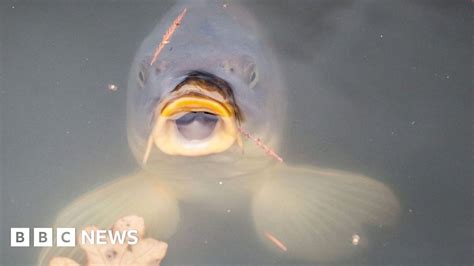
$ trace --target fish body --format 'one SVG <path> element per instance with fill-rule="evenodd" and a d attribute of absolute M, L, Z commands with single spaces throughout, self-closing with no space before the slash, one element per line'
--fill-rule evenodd
<path fill-rule="evenodd" d="M 118 179 L 82 196 L 59 213 L 56 226 L 81 228 L 91 223 L 99 227 L 107 227 L 120 217 L 133 214 L 143 216 L 151 234 L 162 240 L 172 236 L 180 222 L 179 202 L 197 203 L 204 208 L 219 209 L 247 204 L 248 215 L 252 216 L 256 233 L 265 245 L 290 257 L 308 261 L 328 261 L 348 256 L 355 251 L 350 241 L 355 234 L 365 241 L 365 229 L 367 224 L 382 226 L 394 224 L 397 219 L 399 204 L 394 194 L 382 183 L 361 175 L 311 166 L 289 165 L 279 160 L 274 151 L 278 151 L 286 120 L 286 88 L 274 54 L 269 43 L 265 40 L 256 20 L 249 12 L 233 3 L 224 4 L 220 1 L 190 1 L 179 3 L 172 8 L 140 46 L 133 61 L 128 82 L 127 101 L 127 130 L 130 149 L 142 168 L 135 173 Z M 57 255 L 81 258 L 80 252 L 75 249 L 48 248 L 40 255 L 40 265 Z"/>

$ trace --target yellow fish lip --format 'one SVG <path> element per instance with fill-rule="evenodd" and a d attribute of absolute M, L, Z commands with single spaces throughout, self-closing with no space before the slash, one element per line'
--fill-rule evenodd
<path fill-rule="evenodd" d="M 188 79 L 184 81 L 173 90 L 165 97 L 161 101 L 156 108 L 152 120 L 153 125 L 143 157 L 142 163 L 146 164 L 151 152 L 153 146 L 157 147 L 162 153 L 169 155 L 175 155 L 192 157 L 201 156 L 223 152 L 232 147 L 236 142 L 242 149 L 242 142 L 238 130 L 242 121 L 242 116 L 229 85 L 215 77 L 209 77 L 209 74 L 190 74 Z M 178 119 L 190 112 L 205 112 L 214 115 L 218 118 L 212 131 L 207 137 L 200 139 L 190 139 L 183 136 L 177 124 Z"/>
<path fill-rule="evenodd" d="M 234 117 L 234 109 L 231 104 L 224 102 L 219 101 L 205 95 L 193 94 L 188 95 L 183 95 L 166 102 L 161 109 L 160 116 L 169 118 L 181 113 L 194 112 L 208 112 L 216 115 L 222 117 Z"/>

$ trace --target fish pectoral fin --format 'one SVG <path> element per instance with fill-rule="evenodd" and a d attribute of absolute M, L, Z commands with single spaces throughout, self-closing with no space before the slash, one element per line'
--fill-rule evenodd
<path fill-rule="evenodd" d="M 80 262 L 84 261 L 85 255 L 79 247 L 78 243 L 81 230 L 87 226 L 92 225 L 100 229 L 110 229 L 113 224 L 120 218 L 131 215 L 136 215 L 142 217 L 145 222 L 145 234 L 147 236 L 159 239 L 166 239 L 172 235 L 175 231 L 179 220 L 179 211 L 177 202 L 170 192 L 153 181 L 153 177 L 145 172 L 140 172 L 134 175 L 122 178 L 118 180 L 104 185 L 91 192 L 85 194 L 74 201 L 68 206 L 60 212 L 54 223 L 54 227 L 76 228 L 76 247 L 54 247 L 44 248 L 41 252 L 39 258 L 38 265 L 48 265 L 50 260 L 54 257 L 67 257 Z"/>
<path fill-rule="evenodd" d="M 368 243 L 363 228 L 367 225 L 384 226 L 393 225 L 397 220 L 400 207 L 397 199 L 393 193 L 383 184 L 367 177 L 339 171 L 299 167 L 290 167 L 282 164 L 265 172 L 268 178 L 254 198 L 252 209 L 254 222 L 259 236 L 269 246 L 294 258 L 310 261 L 330 261 L 350 255 L 360 248 L 361 244 Z"/>

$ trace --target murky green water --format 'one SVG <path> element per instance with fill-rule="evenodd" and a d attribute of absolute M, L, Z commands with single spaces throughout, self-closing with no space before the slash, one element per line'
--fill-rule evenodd
<path fill-rule="evenodd" d="M 472 143 L 471 20 L 469 3 L 437 1 L 246 1 L 247 5 L 257 17 L 275 46 L 289 91 L 289 125 L 285 131 L 282 156 L 292 163 L 304 163 L 362 173 L 385 183 L 396 193 L 403 207 L 399 225 L 386 235 L 377 236 L 363 255 L 347 259 L 346 263 L 377 265 L 385 264 L 472 265 Z M 2 1 L 0 10 L 1 191 L 1 236 L 0 263 L 5 266 L 34 264 L 39 248 L 9 248 L 10 227 L 49 227 L 58 211 L 73 199 L 100 184 L 133 171 L 137 165 L 127 146 L 125 116 L 125 90 L 130 63 L 138 46 L 172 4 L 168 1 L 40 1 Z M 250 220 L 238 210 L 219 217 L 197 205 L 184 204 L 181 218 L 196 221 L 181 228 L 170 241 L 169 253 L 163 265 L 190 264 L 278 264 L 301 263 L 267 251 L 257 244 Z M 108 90 L 108 84 L 117 84 L 118 91 Z"/>

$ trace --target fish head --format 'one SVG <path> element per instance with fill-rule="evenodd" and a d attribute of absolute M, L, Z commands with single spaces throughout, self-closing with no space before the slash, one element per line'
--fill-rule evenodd
<path fill-rule="evenodd" d="M 150 35 L 145 39 L 135 57 L 130 74 L 127 95 L 127 122 L 129 144 L 136 158 L 144 167 L 162 169 L 167 165 L 174 168 L 187 164 L 186 171 L 195 171 L 200 167 L 211 167 L 217 164 L 224 165 L 227 173 L 239 174 L 262 167 L 265 163 L 273 160 L 256 143 L 246 140 L 243 129 L 277 150 L 285 112 L 284 88 L 275 58 L 270 47 L 263 37 L 254 18 L 242 8 L 234 5 L 225 6 L 220 2 L 208 2 L 192 1 L 175 6 L 162 20 Z"/>

